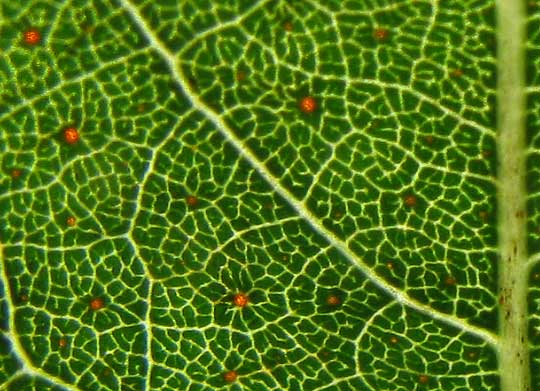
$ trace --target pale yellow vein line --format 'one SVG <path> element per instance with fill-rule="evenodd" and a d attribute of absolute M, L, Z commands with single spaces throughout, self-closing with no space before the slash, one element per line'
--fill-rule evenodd
<path fill-rule="evenodd" d="M 148 51 L 148 46 L 131 52 L 127 55 L 119 57 L 109 62 L 100 65 L 94 69 L 86 73 L 83 73 L 74 78 L 65 80 L 56 85 L 45 92 L 23 100 L 14 105 L 6 112 L 0 115 L 0 121 L 6 119 L 19 110 L 25 107 L 34 105 L 37 101 L 50 95 L 55 92 L 60 92 L 64 87 L 72 85 L 77 85 L 82 82 L 94 78 L 99 73 L 117 64 L 125 64 L 126 61 L 138 56 L 142 53 Z"/>
<path fill-rule="evenodd" d="M 215 33 L 222 32 L 229 27 L 237 26 L 246 19 L 257 11 L 263 7 L 268 3 L 276 0 L 263 0 L 255 4 L 249 9 L 245 12 L 228 21 L 211 27 L 206 30 L 202 31 L 194 37 L 179 51 L 179 55 L 183 55 L 185 51 L 193 47 L 194 44 Z"/>
<path fill-rule="evenodd" d="M 6 334 L 11 342 L 14 352 L 24 365 L 24 372 L 31 376 L 34 376 L 42 378 L 46 381 L 60 386 L 70 391 L 80 391 L 77 387 L 64 381 L 63 379 L 52 375 L 37 367 L 35 367 L 18 338 L 16 334 L 15 318 L 14 313 L 15 304 L 10 289 L 9 280 L 6 269 L 6 260 L 4 256 L 4 247 L 0 242 L 0 281 L 4 288 L 4 295 L 7 302 L 7 310 L 8 326 L 9 330 Z"/>
<path fill-rule="evenodd" d="M 223 119 L 204 104 L 192 90 L 179 65 L 179 61 L 157 37 L 139 11 L 129 0 L 120 0 L 120 2 L 152 46 L 167 64 L 174 77 L 193 106 L 201 111 L 216 127 L 225 138 L 239 153 L 280 196 L 287 201 L 294 210 L 333 246 L 341 252 L 351 263 L 355 265 L 377 286 L 397 301 L 414 309 L 432 318 L 446 323 L 481 338 L 493 346 L 497 345 L 498 337 L 489 331 L 467 323 L 462 319 L 450 314 L 444 314 L 422 303 L 416 301 L 395 287 L 373 272 L 367 264 L 350 250 L 347 245 L 323 225 L 319 219 L 274 178 L 268 170 L 249 149 L 244 146 L 242 142 L 227 125 Z"/>

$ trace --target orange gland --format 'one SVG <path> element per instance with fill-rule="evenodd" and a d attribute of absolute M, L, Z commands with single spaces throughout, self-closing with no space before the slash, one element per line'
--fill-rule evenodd
<path fill-rule="evenodd" d="M 76 222 L 76 220 L 74 216 L 71 216 L 67 217 L 66 221 L 67 225 L 71 226 L 71 227 L 75 226 Z"/>
<path fill-rule="evenodd" d="M 454 277 L 450 276 L 447 276 L 445 280 L 445 284 L 449 286 L 453 286 L 456 285 L 456 279 Z"/>
<path fill-rule="evenodd" d="M 80 136 L 78 130 L 73 127 L 69 127 L 65 129 L 64 130 L 63 134 L 65 142 L 71 145 L 76 144 L 79 140 Z"/>
<path fill-rule="evenodd" d="M 242 308 L 248 305 L 249 301 L 249 297 L 246 294 L 242 293 L 238 293 L 236 294 L 235 294 L 232 300 L 234 305 L 240 308 Z"/>
<path fill-rule="evenodd" d="M 93 298 L 90 302 L 90 307 L 93 311 L 97 311 L 103 308 L 104 308 L 105 304 L 103 299 L 98 297 L 99 298 Z"/>
<path fill-rule="evenodd" d="M 291 32 L 292 31 L 294 26 L 293 26 L 292 22 L 288 21 L 283 24 L 283 27 L 287 32 Z"/>
<path fill-rule="evenodd" d="M 246 75 L 247 76 L 245 71 L 244 71 L 241 70 L 236 73 L 236 80 L 238 81 L 242 81 L 246 79 Z"/>
<path fill-rule="evenodd" d="M 376 28 L 373 33 L 374 38 L 379 41 L 382 41 L 387 39 L 389 35 L 389 31 L 387 29 L 381 28 Z"/>
<path fill-rule="evenodd" d="M 460 69 L 454 69 L 450 74 L 450 76 L 455 77 L 459 77 L 463 75 L 463 71 Z"/>
<path fill-rule="evenodd" d="M 32 46 L 39 44 L 41 40 L 41 33 L 36 29 L 32 28 L 28 30 L 26 30 L 23 34 L 23 38 L 25 43 Z"/>
<path fill-rule="evenodd" d="M 67 346 L 67 339 L 64 337 L 63 337 L 59 339 L 58 344 L 61 347 L 63 347 Z"/>
<path fill-rule="evenodd" d="M 13 168 L 15 169 L 12 169 L 10 174 L 13 179 L 19 178 L 22 174 L 22 170 L 17 168 Z"/>
<path fill-rule="evenodd" d="M 392 344 L 396 344 L 398 342 L 398 338 L 394 336 L 393 335 L 390 339 L 390 341 Z"/>
<path fill-rule="evenodd" d="M 191 195 L 190 195 L 186 197 L 186 204 L 187 202 L 188 206 L 193 207 L 197 206 L 198 202 L 198 200 L 195 196 Z"/>
<path fill-rule="evenodd" d="M 226 382 L 231 383 L 236 381 L 238 377 L 238 373 L 236 371 L 232 370 L 223 374 L 223 377 Z"/>
<path fill-rule="evenodd" d="M 312 97 L 311 96 L 307 96 L 307 97 L 302 98 L 299 105 L 302 112 L 309 114 L 315 112 L 317 108 L 317 104 L 316 100 Z"/>
<path fill-rule="evenodd" d="M 429 377 L 426 375 L 424 374 L 419 376 L 418 381 L 423 384 L 425 384 L 429 381 Z"/>
<path fill-rule="evenodd" d="M 331 295 L 327 297 L 326 302 L 328 305 L 332 306 L 336 306 L 342 303 L 339 297 L 335 295 Z"/>
<path fill-rule="evenodd" d="M 415 207 L 417 204 L 417 198 L 413 195 L 408 195 L 404 198 L 404 202 L 406 206 L 411 207 Z"/>

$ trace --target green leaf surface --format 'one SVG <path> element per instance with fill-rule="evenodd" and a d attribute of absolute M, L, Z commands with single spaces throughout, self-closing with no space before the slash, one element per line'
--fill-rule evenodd
<path fill-rule="evenodd" d="M 540 3 L 517 0 L 0 0 L 0 390 L 115 391 L 179 390 L 460 391 L 539 391 L 540 379 Z"/>

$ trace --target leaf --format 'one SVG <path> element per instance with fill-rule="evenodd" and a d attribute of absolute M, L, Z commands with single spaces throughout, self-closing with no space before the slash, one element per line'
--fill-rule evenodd
<path fill-rule="evenodd" d="M 539 162 L 539 11 L 537 2 L 474 0 L 326 0 L 322 1 L 236 0 L 124 0 L 78 1 L 0 0 L 0 293 L 0 390 L 374 390 L 474 390 L 529 391 L 540 384 Z"/>

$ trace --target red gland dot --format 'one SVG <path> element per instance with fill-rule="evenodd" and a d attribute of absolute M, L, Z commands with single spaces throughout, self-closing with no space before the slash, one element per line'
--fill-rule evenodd
<path fill-rule="evenodd" d="M 67 346 L 67 339 L 63 337 L 59 339 L 58 345 L 61 347 L 63 347 Z"/>
<path fill-rule="evenodd" d="M 226 382 L 231 383 L 236 381 L 238 377 L 238 375 L 236 371 L 232 370 L 233 371 L 229 371 L 223 374 L 223 377 Z"/>
<path fill-rule="evenodd" d="M 72 127 L 67 127 L 69 128 L 64 129 L 64 139 L 67 143 L 71 145 L 76 144 L 79 140 L 80 136 L 78 131 L 76 128 Z"/>
<path fill-rule="evenodd" d="M 103 308 L 105 304 L 102 298 L 95 298 L 90 301 L 90 308 L 95 311 L 99 310 Z"/>
<path fill-rule="evenodd" d="M 331 306 L 336 306 L 342 303 L 339 297 L 335 295 L 331 295 L 327 297 L 326 303 Z"/>
<path fill-rule="evenodd" d="M 246 79 L 246 75 L 247 76 L 245 71 L 244 71 L 241 70 L 236 73 L 236 80 L 238 81 L 242 81 Z"/>
<path fill-rule="evenodd" d="M 238 293 L 234 295 L 233 300 L 232 300 L 234 305 L 241 308 L 245 307 L 249 302 L 249 298 L 246 294 L 242 293 Z"/>
<path fill-rule="evenodd" d="M 429 378 L 427 375 L 420 375 L 418 380 L 419 380 L 420 383 L 425 384 L 428 382 Z"/>
<path fill-rule="evenodd" d="M 14 179 L 19 178 L 22 174 L 22 170 L 17 168 L 15 168 L 11 170 L 11 177 Z"/>
<path fill-rule="evenodd" d="M 455 69 L 449 74 L 453 77 L 458 77 L 462 76 L 464 72 L 460 69 Z"/>
<path fill-rule="evenodd" d="M 394 336 L 392 336 L 390 340 L 390 341 L 392 344 L 396 344 L 398 342 L 398 338 Z"/>
<path fill-rule="evenodd" d="M 415 207 L 417 204 L 417 198 L 413 195 L 408 195 L 404 198 L 404 202 L 406 206 L 411 207 Z"/>
<path fill-rule="evenodd" d="M 198 200 L 195 196 L 191 195 L 190 195 L 186 197 L 186 204 L 187 202 L 188 206 L 193 207 L 197 206 L 198 202 Z"/>
<path fill-rule="evenodd" d="M 316 101 L 313 97 L 309 96 L 305 97 L 301 100 L 299 105 L 302 112 L 307 113 L 314 113 L 317 108 L 317 103 Z"/>
<path fill-rule="evenodd" d="M 376 28 L 373 33 L 374 38 L 378 40 L 378 41 L 382 41 L 387 39 L 389 35 L 389 31 L 387 29 L 381 28 Z"/>
<path fill-rule="evenodd" d="M 292 22 L 288 21 L 284 23 L 283 27 L 287 32 L 291 32 L 292 31 L 294 26 L 293 26 Z"/>
<path fill-rule="evenodd" d="M 29 29 L 23 33 L 24 42 L 29 45 L 37 45 L 41 40 L 41 33 L 36 29 Z"/>
<path fill-rule="evenodd" d="M 66 220 L 67 225 L 71 226 L 71 227 L 75 226 L 76 222 L 76 218 L 73 216 L 69 216 Z"/>
<path fill-rule="evenodd" d="M 450 276 L 447 276 L 445 280 L 445 284 L 449 286 L 453 286 L 456 285 L 456 279 L 454 277 Z"/>

